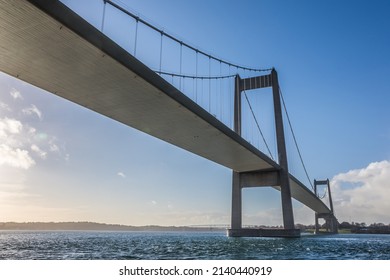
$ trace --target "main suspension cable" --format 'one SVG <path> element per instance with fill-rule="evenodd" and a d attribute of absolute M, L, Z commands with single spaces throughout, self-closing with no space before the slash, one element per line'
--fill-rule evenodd
<path fill-rule="evenodd" d="M 318 195 L 318 196 L 320 199 L 324 199 L 326 197 L 327 193 L 327 188 L 326 188 L 323 195 L 321 196 Z"/>
<path fill-rule="evenodd" d="M 213 76 L 204 76 L 190 75 L 180 74 L 172 72 L 168 72 L 155 70 L 155 71 L 157 74 L 170 76 L 183 78 L 196 79 L 205 80 L 222 79 L 226 79 L 231 78 L 236 76 L 236 73 L 235 75 L 231 75 Z"/>
<path fill-rule="evenodd" d="M 279 86 L 279 91 L 282 101 L 282 102 L 287 118 L 291 133 L 292 133 L 293 138 L 298 154 L 302 165 L 305 173 L 306 177 L 308 180 L 313 191 L 314 191 L 314 187 L 309 176 L 304 162 L 298 145 L 295 135 L 290 119 L 286 106 L 282 92 Z"/>
<path fill-rule="evenodd" d="M 220 62 L 227 65 L 235 67 L 238 69 L 251 71 L 256 72 L 261 72 L 270 71 L 273 69 L 269 68 L 263 69 L 253 68 L 247 67 L 232 63 L 228 61 L 224 60 L 212 55 L 205 52 L 186 43 L 167 33 L 163 30 L 158 28 L 150 23 L 144 20 L 138 16 L 132 13 L 128 10 L 119 5 L 112 1 L 108 0 L 103 0 L 104 3 L 108 3 L 109 4 L 120 11 L 131 17 L 135 19 L 137 23 L 140 22 L 145 25 L 152 29 L 161 34 L 161 36 L 165 36 L 178 43 L 188 48 L 209 58 L 210 59 Z M 121 2 L 122 1 L 116 0 L 119 1 L 123 6 L 127 6 Z"/>
<path fill-rule="evenodd" d="M 243 92 L 246 100 L 248 104 L 253 117 L 257 126 L 258 130 L 259 131 L 264 143 L 272 160 L 274 160 L 274 159 L 271 152 L 269 147 L 267 143 L 263 133 L 258 122 L 253 110 L 250 102 L 247 95 L 245 89 Z"/>

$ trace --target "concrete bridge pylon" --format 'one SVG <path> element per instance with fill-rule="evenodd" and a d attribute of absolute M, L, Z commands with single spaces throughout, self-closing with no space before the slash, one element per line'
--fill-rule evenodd
<path fill-rule="evenodd" d="M 278 158 L 280 169 L 264 170 L 260 170 L 248 172 L 237 172 L 233 170 L 232 183 L 232 202 L 231 229 L 228 230 L 228 235 L 234 237 L 255 236 L 290 237 L 300 237 L 300 229 L 295 229 L 290 186 L 288 166 L 282 113 L 280 92 L 277 73 L 273 68 L 270 74 L 261 76 L 242 79 L 237 75 L 235 79 L 234 112 L 234 129 L 237 134 L 241 136 L 241 95 L 242 91 L 260 88 L 272 87 L 277 142 Z M 260 186 L 280 186 L 283 221 L 284 229 L 264 229 L 242 228 L 242 188 Z"/>
<path fill-rule="evenodd" d="M 321 233 L 320 230 L 319 219 L 321 218 L 325 220 L 325 233 L 337 234 L 338 232 L 338 221 L 334 214 L 334 210 L 331 192 L 330 184 L 329 179 L 325 179 L 327 180 L 314 180 L 314 191 L 316 196 L 318 196 L 318 186 L 323 185 L 327 187 L 329 202 L 331 213 L 315 213 L 315 233 L 317 234 Z"/>

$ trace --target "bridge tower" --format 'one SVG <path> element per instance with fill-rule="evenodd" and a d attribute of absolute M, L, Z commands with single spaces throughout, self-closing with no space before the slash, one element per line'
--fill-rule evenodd
<path fill-rule="evenodd" d="M 325 219 L 325 224 L 327 234 L 328 233 L 338 234 L 338 223 L 337 219 L 334 214 L 333 202 L 332 199 L 330 185 L 329 179 L 325 180 L 314 180 L 314 192 L 317 197 L 318 195 L 318 190 L 317 186 L 322 185 L 326 185 L 327 187 L 328 194 L 329 198 L 329 202 L 331 213 L 326 214 L 322 213 L 315 213 L 315 233 L 318 234 L 320 233 L 319 228 L 319 219 L 321 218 Z"/>
<path fill-rule="evenodd" d="M 272 87 L 277 143 L 278 157 L 280 169 L 263 170 L 247 172 L 237 172 L 233 170 L 232 181 L 232 202 L 231 229 L 228 230 L 228 235 L 234 237 L 253 236 L 296 237 L 300 237 L 300 230 L 294 228 L 294 221 L 291 192 L 290 187 L 288 166 L 282 115 L 280 92 L 277 73 L 273 68 L 270 74 L 266 75 L 242 79 L 237 75 L 235 79 L 234 112 L 234 129 L 237 134 L 241 135 L 241 95 L 242 91 L 268 87 Z M 254 229 L 242 228 L 242 188 L 249 187 L 262 187 L 264 186 L 279 186 L 281 193 L 282 210 L 284 229 Z"/>

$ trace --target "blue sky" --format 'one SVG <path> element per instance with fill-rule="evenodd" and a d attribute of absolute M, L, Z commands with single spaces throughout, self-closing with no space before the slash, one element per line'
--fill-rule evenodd
<path fill-rule="evenodd" d="M 390 53 L 390 20 L 388 16 L 390 5 L 387 1 L 206 1 L 123 1 L 131 10 L 165 31 L 198 48 L 228 61 L 256 68 L 275 67 L 299 144 L 311 179 L 331 178 L 336 214 L 341 221 L 372 222 L 390 223 L 390 139 Z M 230 223 L 231 171 L 221 166 L 160 141 L 126 126 L 1 73 L 0 78 L 0 208 L 3 221 L 90 221 L 139 225 L 151 224 L 170 225 L 225 224 Z M 272 189 L 244 189 L 244 224 L 281 225 L 280 194 Z M 107 7 L 104 31 L 130 52 L 134 51 L 133 43 L 134 23 Z M 154 68 L 158 67 L 159 55 L 159 36 L 140 27 L 138 52 L 139 59 Z M 265 133 L 274 148 L 272 113 L 262 92 L 256 91 L 246 93 L 256 106 Z M 103 1 L 63 1 L 100 28 Z M 164 41 L 164 55 L 163 66 L 177 71 L 179 47 Z M 297 155 L 293 148 L 291 135 L 287 133 L 290 171 L 306 183 Z M 294 206 L 296 222 L 308 224 L 313 223 L 314 213 L 296 202 Z M 188 62 L 183 71 L 194 71 L 190 53 L 184 53 Z M 248 127 L 248 137 L 254 137 L 253 122 Z M 217 91 L 228 90 L 228 84 L 216 85 Z M 252 75 L 241 71 L 240 75 Z"/>

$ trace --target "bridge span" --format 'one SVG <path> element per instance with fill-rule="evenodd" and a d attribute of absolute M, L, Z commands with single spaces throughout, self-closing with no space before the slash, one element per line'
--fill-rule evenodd
<path fill-rule="evenodd" d="M 285 168 L 274 161 L 193 101 L 159 75 L 130 54 L 59 1 L 27 0 L 0 0 L 0 70 L 12 76 L 134 128 L 233 170 L 233 182 L 236 174 L 240 174 L 239 189 L 246 187 L 270 186 L 279 190 L 283 189 L 280 173 Z M 321 217 L 332 215 L 331 209 L 300 181 L 288 173 L 288 182 L 292 197 L 310 208 Z M 231 223 L 236 223 L 236 230 L 241 228 L 241 209 L 231 215 L 240 217 Z M 285 229 L 294 230 L 285 224 Z M 295 230 L 292 237 L 298 234 Z M 241 208 L 241 200 L 237 207 Z"/>

